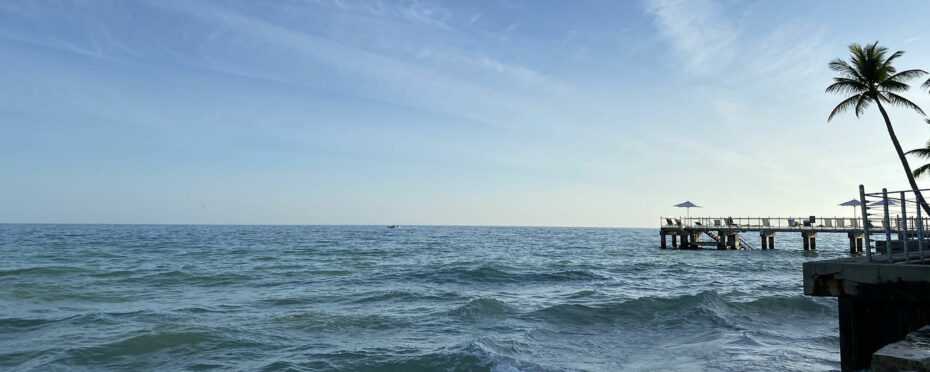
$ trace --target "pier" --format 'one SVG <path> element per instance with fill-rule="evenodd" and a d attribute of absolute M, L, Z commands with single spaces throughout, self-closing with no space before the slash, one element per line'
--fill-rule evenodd
<path fill-rule="evenodd" d="M 896 369 L 888 366 L 917 366 L 916 370 L 930 370 L 930 352 L 900 352 L 915 347 L 925 351 L 925 344 L 903 341 L 909 334 L 930 324 L 930 252 L 925 252 L 925 247 L 930 248 L 930 235 L 924 230 L 929 223 L 912 190 L 866 193 L 864 186 L 859 186 L 859 217 L 712 217 L 660 218 L 660 243 L 662 249 L 755 249 L 754 240 L 762 250 L 777 248 L 776 236 L 799 239 L 804 250 L 816 250 L 818 234 L 847 234 L 851 258 L 807 262 L 803 264 L 804 295 L 838 298 L 838 307 L 842 371 L 856 371 L 871 367 L 874 360 L 878 369 Z M 930 197 L 930 189 L 920 191 Z"/>
<path fill-rule="evenodd" d="M 804 250 L 816 250 L 818 233 L 839 233 L 846 234 L 849 240 L 849 253 L 863 253 L 866 230 L 863 226 L 864 222 L 857 218 L 808 216 L 806 217 L 714 217 L 660 218 L 660 247 L 664 249 L 668 248 L 683 249 L 753 249 L 757 247 L 761 249 L 776 249 L 776 236 L 792 234 L 801 244 Z M 891 227 L 897 235 L 905 222 L 899 219 L 892 222 Z M 871 221 L 873 230 L 878 226 L 885 226 L 879 221 Z M 751 236 L 758 236 L 757 245 L 750 242 Z M 913 218 L 909 226 L 913 226 L 917 223 Z"/>
<path fill-rule="evenodd" d="M 874 360 L 876 370 L 893 370 L 900 366 L 922 370 L 930 370 L 930 363 L 924 358 L 927 353 L 901 352 L 902 348 L 912 347 L 916 344 L 899 344 L 911 333 L 930 324 L 930 252 L 925 252 L 925 247 L 930 241 L 930 235 L 925 233 L 926 220 L 911 190 L 890 192 L 884 189 L 880 192 L 867 193 L 861 184 L 859 190 L 862 215 L 861 220 L 864 254 L 856 254 L 848 258 L 803 263 L 804 293 L 810 296 L 836 297 L 838 301 L 841 359 L 842 371 L 856 371 L 873 367 Z M 925 351 L 925 345 L 916 347 Z M 897 342 L 898 346 L 885 347 Z M 860 231 L 853 228 L 850 234 Z M 920 190 L 926 195 L 930 190 Z"/>

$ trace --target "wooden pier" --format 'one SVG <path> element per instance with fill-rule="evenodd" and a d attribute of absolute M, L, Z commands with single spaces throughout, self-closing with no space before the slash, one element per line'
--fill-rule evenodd
<path fill-rule="evenodd" d="M 865 229 L 860 227 L 862 220 L 858 218 L 838 217 L 822 218 L 812 216 L 803 218 L 783 217 L 729 217 L 711 218 L 705 217 L 683 218 L 662 218 L 660 224 L 661 248 L 690 249 L 699 249 L 706 248 L 726 250 L 733 249 L 752 249 L 757 248 L 745 238 L 747 234 L 759 236 L 759 249 L 775 249 L 777 233 L 796 233 L 800 239 L 804 250 L 816 250 L 817 235 L 821 233 L 846 233 L 849 240 L 850 253 L 862 253 L 864 248 Z M 879 228 L 884 230 L 884 226 L 876 226 L 877 221 L 870 221 L 873 229 Z M 895 234 L 899 233 L 899 229 L 892 227 Z"/>

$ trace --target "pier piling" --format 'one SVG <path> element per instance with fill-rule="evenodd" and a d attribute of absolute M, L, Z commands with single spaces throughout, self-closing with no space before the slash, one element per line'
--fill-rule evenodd
<path fill-rule="evenodd" d="M 864 233 L 860 232 L 850 232 L 848 233 L 850 253 L 852 254 L 861 253 L 863 252 L 863 245 Z"/>
<path fill-rule="evenodd" d="M 802 231 L 803 248 L 805 251 L 810 250 L 816 250 L 816 240 L 817 232 L 811 231 Z"/>

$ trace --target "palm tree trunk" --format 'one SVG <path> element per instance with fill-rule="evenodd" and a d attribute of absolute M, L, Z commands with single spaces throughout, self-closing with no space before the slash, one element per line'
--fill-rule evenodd
<path fill-rule="evenodd" d="M 926 213 L 926 216 L 930 217 L 930 208 L 920 192 L 905 155 L 896 136 L 887 113 L 881 104 L 879 99 L 876 98 L 875 101 L 884 119 L 887 130 L 904 169 L 909 183 L 919 203 Z"/>

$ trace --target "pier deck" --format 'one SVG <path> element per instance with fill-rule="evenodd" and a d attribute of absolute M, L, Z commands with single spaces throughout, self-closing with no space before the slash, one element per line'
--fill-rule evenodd
<path fill-rule="evenodd" d="M 818 233 L 846 233 L 850 241 L 850 252 L 858 253 L 863 251 L 863 240 L 866 229 L 862 228 L 863 220 L 859 218 L 839 217 L 819 217 L 812 216 L 803 218 L 787 217 L 718 217 L 660 218 L 661 248 L 668 248 L 667 237 L 671 237 L 671 247 L 682 249 L 697 249 L 709 247 L 719 249 L 754 249 L 754 245 L 745 239 L 745 234 L 749 233 L 760 237 L 759 246 L 763 249 L 775 249 L 775 233 L 799 233 L 805 250 L 816 249 L 816 238 Z M 906 232 L 910 236 L 915 232 L 897 226 L 906 223 L 911 226 L 916 222 L 912 219 L 892 221 L 886 229 L 882 220 L 869 220 L 871 230 L 886 230 L 896 235 Z"/>

